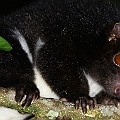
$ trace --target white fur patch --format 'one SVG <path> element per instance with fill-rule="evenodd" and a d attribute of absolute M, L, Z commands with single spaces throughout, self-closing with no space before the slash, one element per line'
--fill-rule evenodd
<path fill-rule="evenodd" d="M 33 61 L 32 54 L 31 54 L 28 46 L 26 41 L 24 37 L 19 31 L 18 29 L 17 29 L 13 31 L 15 35 L 13 35 L 14 37 L 18 39 L 23 50 L 26 52 L 31 63 L 33 63 Z"/>
<path fill-rule="evenodd" d="M 91 97 L 95 97 L 99 92 L 103 90 L 103 87 L 96 82 L 88 73 L 87 75 L 84 71 L 84 74 L 88 81 L 89 89 L 89 96 Z"/>
<path fill-rule="evenodd" d="M 39 70 L 35 67 L 34 66 L 34 70 L 33 68 L 35 75 L 35 81 L 34 81 L 36 85 L 40 92 L 40 96 L 46 98 L 52 98 L 59 99 L 59 98 L 55 92 L 53 91 L 52 90 L 50 87 L 43 78 Z M 39 38 L 35 45 L 35 56 L 37 57 L 38 52 L 42 47 L 45 43 L 42 41 L 40 37 Z M 34 61 L 35 65 L 36 67 L 36 61 Z"/>
<path fill-rule="evenodd" d="M 39 51 L 45 43 L 44 43 L 40 37 L 39 37 L 35 45 L 35 52 L 34 50 L 35 54 L 35 58 L 36 56 L 35 61 L 37 57 Z M 35 62 L 36 64 L 36 61 Z"/>
<path fill-rule="evenodd" d="M 35 83 L 37 87 L 40 91 L 40 96 L 46 98 L 50 98 L 59 99 L 59 96 L 53 91 L 52 90 L 50 87 L 43 78 L 39 70 L 35 67 L 34 66 L 35 79 L 34 83 Z"/>
<path fill-rule="evenodd" d="M 35 53 L 37 53 L 42 47 L 45 43 L 44 43 L 40 37 L 39 36 L 38 40 L 35 45 Z"/>
<path fill-rule="evenodd" d="M 16 110 L 9 108 L 8 108 L 1 106 L 0 109 L 0 120 L 23 120 L 28 117 L 32 115 L 29 114 L 21 114 Z"/>

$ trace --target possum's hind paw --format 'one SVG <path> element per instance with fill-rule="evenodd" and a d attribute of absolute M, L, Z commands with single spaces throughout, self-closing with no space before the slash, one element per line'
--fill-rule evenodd
<path fill-rule="evenodd" d="M 75 103 L 75 108 L 78 109 L 80 105 L 82 109 L 82 111 L 85 115 L 87 112 L 87 105 L 88 105 L 90 110 L 94 109 L 96 102 L 95 98 L 85 97 L 79 97 L 78 101 L 77 99 Z"/>
<path fill-rule="evenodd" d="M 39 91 L 34 83 L 28 83 L 27 85 L 23 84 L 25 85 L 21 84 L 17 86 L 16 87 L 16 93 L 15 98 L 16 102 L 21 102 L 22 100 L 22 106 L 24 107 L 25 106 L 29 106 L 30 105 L 32 101 L 34 101 L 40 97 Z M 25 98 L 23 101 L 24 96 Z"/>

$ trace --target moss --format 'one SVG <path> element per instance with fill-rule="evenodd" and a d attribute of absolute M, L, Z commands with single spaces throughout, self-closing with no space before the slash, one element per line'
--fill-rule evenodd
<path fill-rule="evenodd" d="M 92 111 L 88 110 L 87 114 L 84 115 L 81 110 L 81 109 L 76 110 L 74 107 L 74 104 L 66 102 L 67 103 L 63 103 L 60 101 L 52 99 L 46 99 L 42 98 L 33 103 L 30 107 L 28 107 L 22 108 L 20 102 L 19 104 L 14 101 L 14 94 L 15 94 L 13 90 L 9 90 L 1 88 L 0 89 L 0 106 L 4 106 L 12 108 L 18 110 L 20 112 L 25 112 L 34 114 L 35 116 L 32 120 L 49 120 L 49 118 L 47 116 L 50 110 L 57 112 L 58 112 L 58 115 L 62 117 L 63 116 L 67 116 L 71 118 L 73 119 L 71 120 L 80 120 L 78 119 L 87 120 L 119 120 L 120 118 L 120 108 L 116 108 L 115 106 L 109 106 L 97 105 L 95 109 L 95 110 Z M 56 118 L 52 119 L 54 120 Z"/>

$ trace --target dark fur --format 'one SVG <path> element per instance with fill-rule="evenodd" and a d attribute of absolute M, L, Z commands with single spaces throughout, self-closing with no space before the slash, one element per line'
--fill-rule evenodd
<path fill-rule="evenodd" d="M 41 71 L 42 75 L 47 82 L 56 93 L 62 97 L 66 97 L 70 101 L 74 101 L 81 97 L 88 97 L 89 91 L 88 82 L 85 77 L 83 71 L 84 69 L 88 73 L 90 73 L 93 78 L 96 78 L 97 82 L 105 88 L 107 94 L 113 96 L 114 87 L 119 86 L 120 88 L 120 79 L 119 81 L 120 68 L 113 63 L 112 59 L 114 55 L 120 51 L 120 43 L 119 38 L 114 44 L 114 41 L 108 41 L 108 36 L 114 25 L 116 23 L 120 21 L 120 13 L 117 7 L 109 2 L 100 1 L 96 2 L 93 0 L 84 1 L 76 0 L 62 0 L 58 1 L 54 0 L 41 0 L 38 2 L 33 3 L 27 7 L 26 7 L 14 13 L 4 17 L 0 21 L 0 35 L 6 39 L 13 47 L 13 51 L 9 52 L 0 51 L 0 86 L 7 87 L 11 86 L 16 88 L 18 94 L 22 87 L 24 90 L 28 89 L 29 90 L 23 94 L 28 94 L 28 98 L 32 93 L 36 92 L 38 98 L 38 91 L 33 82 L 34 78 L 34 74 L 32 68 L 34 64 L 32 65 L 29 60 L 26 54 L 22 49 L 13 36 L 12 30 L 17 28 L 24 36 L 30 48 L 30 51 L 34 57 L 34 46 L 39 36 L 46 44 L 39 50 L 37 58 L 35 56 L 33 61 L 36 61 L 37 68 Z M 23 95 L 17 95 L 17 101 L 21 101 Z M 120 98 L 120 94 L 116 97 Z M 27 92 L 30 91 L 30 93 Z"/>

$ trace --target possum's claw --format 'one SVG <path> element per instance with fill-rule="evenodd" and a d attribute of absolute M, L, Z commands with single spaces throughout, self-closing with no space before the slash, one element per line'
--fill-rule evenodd
<path fill-rule="evenodd" d="M 16 93 L 15 98 L 16 102 L 21 102 L 22 100 L 22 106 L 24 107 L 25 106 L 29 106 L 30 105 L 32 101 L 34 101 L 40 97 L 39 91 L 34 83 L 30 83 L 26 85 L 24 85 L 22 84 L 17 86 L 16 89 Z M 24 96 L 25 98 L 23 101 Z"/>
<path fill-rule="evenodd" d="M 87 112 L 87 105 L 88 105 L 90 110 L 94 109 L 96 102 L 95 98 L 85 97 L 79 97 L 78 101 L 77 99 L 75 103 L 75 108 L 78 109 L 80 105 L 82 109 L 82 111 L 85 115 Z"/>

